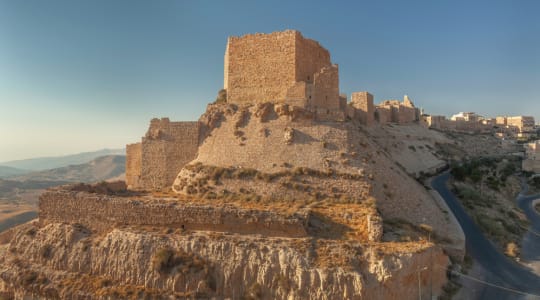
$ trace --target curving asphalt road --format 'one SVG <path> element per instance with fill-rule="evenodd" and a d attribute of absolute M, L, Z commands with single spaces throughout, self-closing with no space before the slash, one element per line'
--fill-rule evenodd
<path fill-rule="evenodd" d="M 535 273 L 540 274 L 540 215 L 535 210 L 533 206 L 534 200 L 540 199 L 540 195 L 535 195 L 529 196 L 523 195 L 527 192 L 526 188 L 517 198 L 518 206 L 523 210 L 530 222 L 529 231 L 525 235 L 522 242 L 522 258 L 526 261 L 535 263 L 530 263 L 530 266 L 535 269 Z"/>
<path fill-rule="evenodd" d="M 535 299 L 540 299 L 540 298 L 533 295 L 540 295 L 540 277 L 521 265 L 509 259 L 503 254 L 498 251 L 495 247 L 484 235 L 465 211 L 456 197 L 448 188 L 446 183 L 450 176 L 450 172 L 446 172 L 432 179 L 431 187 L 440 194 L 450 208 L 463 229 L 466 239 L 466 252 L 488 273 L 484 280 L 502 287 L 521 291 L 532 294 L 527 296 L 521 294 L 498 288 L 485 285 L 480 297 L 482 299 L 514 299 L 518 298 Z M 525 206 L 534 198 L 523 196 L 517 200 Z M 532 219 L 537 219 L 538 223 L 532 226 L 540 226 L 540 221 L 537 216 Z M 524 209 L 530 219 L 528 209 Z M 540 255 L 540 251 L 536 251 L 536 256 Z"/>

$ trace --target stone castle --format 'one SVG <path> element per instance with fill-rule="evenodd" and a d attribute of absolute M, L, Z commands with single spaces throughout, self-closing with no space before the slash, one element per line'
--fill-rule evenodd
<path fill-rule="evenodd" d="M 386 100 L 375 106 L 373 95 L 367 92 L 353 92 L 349 104 L 345 95 L 340 94 L 338 66 L 331 62 L 329 51 L 313 40 L 304 38 L 300 32 L 292 30 L 265 34 L 250 34 L 239 37 L 228 37 L 224 60 L 224 89 L 226 93 L 226 103 L 241 106 L 261 105 L 267 103 L 285 105 L 310 117 L 316 122 L 336 122 L 353 121 L 367 126 L 389 123 L 408 123 L 420 120 L 420 114 L 407 95 L 402 102 L 395 100 Z M 198 147 L 204 138 L 204 129 L 200 122 L 171 122 L 166 118 L 152 120 L 148 131 L 139 143 L 127 145 L 126 180 L 129 188 L 155 190 L 170 187 L 180 169 L 189 162 L 197 157 Z"/>
<path fill-rule="evenodd" d="M 387 299 L 439 296 L 447 279 L 448 254 L 462 260 L 466 242 L 460 228 L 446 216 L 442 206 L 392 155 L 376 136 L 377 132 L 392 139 L 393 147 L 400 149 L 396 136 L 386 130 L 393 127 L 419 129 L 419 126 L 376 126 L 388 122 L 401 124 L 419 121 L 419 112 L 406 95 L 402 101 L 387 100 L 375 106 L 373 95 L 365 91 L 352 93 L 349 103 L 339 92 L 338 67 L 332 64 L 328 51 L 314 41 L 304 38 L 297 30 L 229 38 L 225 56 L 224 88 L 196 122 L 172 122 L 168 118 L 152 119 L 148 130 L 140 142 L 127 145 L 126 182 L 103 182 L 95 184 L 73 184 L 50 189 L 40 196 L 38 221 L 0 235 L 0 296 L 65 299 L 169 298 L 226 299 Z M 442 246 L 431 243 L 429 234 L 445 238 Z M 427 148 L 432 142 L 417 140 Z M 401 220 L 394 226 L 385 220 Z"/>

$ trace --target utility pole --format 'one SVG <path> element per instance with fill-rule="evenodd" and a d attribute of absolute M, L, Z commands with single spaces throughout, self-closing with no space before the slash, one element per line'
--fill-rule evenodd
<path fill-rule="evenodd" d="M 418 299 L 420 300 L 422 299 L 421 292 L 421 272 L 427 269 L 427 267 L 423 267 L 422 269 L 418 269 L 417 271 L 418 279 Z"/>
<path fill-rule="evenodd" d="M 430 280 L 430 300 L 434 297 L 433 296 L 432 291 L 433 293 L 432 287 L 432 283 L 433 277 L 432 279 L 433 273 L 433 255 L 432 250 L 433 252 L 433 247 L 430 247 L 430 268 L 429 272 Z M 431 232 L 429 232 L 428 235 L 428 242 L 430 242 L 430 238 Z"/>

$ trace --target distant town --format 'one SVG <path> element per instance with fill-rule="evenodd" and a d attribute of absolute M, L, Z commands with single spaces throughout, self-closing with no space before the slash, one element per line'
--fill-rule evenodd
<path fill-rule="evenodd" d="M 507 116 L 485 117 L 474 112 L 459 112 L 448 119 L 444 116 L 422 114 L 422 122 L 431 129 L 475 134 L 480 133 L 490 133 L 504 141 L 512 143 L 524 143 L 525 155 L 522 164 L 522 169 L 527 172 L 540 173 L 540 140 L 538 140 L 540 129 L 540 125 L 536 124 L 533 116 Z"/>

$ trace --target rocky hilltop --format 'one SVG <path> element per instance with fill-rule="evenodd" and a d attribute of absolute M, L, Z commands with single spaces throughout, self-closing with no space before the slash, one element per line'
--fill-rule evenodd
<path fill-rule="evenodd" d="M 0 297 L 21 299 L 178 299 L 408 299 L 442 295 L 450 254 L 459 259 L 463 257 L 464 245 L 463 234 L 444 206 L 413 177 L 436 171 L 445 164 L 451 150 L 457 150 L 446 137 L 434 134 L 429 141 L 422 139 L 428 130 L 420 125 L 419 111 L 406 95 L 403 102 L 389 99 L 374 107 L 372 95 L 367 92 L 353 93 L 350 104 L 339 92 L 338 66 L 331 63 L 329 52 L 317 42 L 303 37 L 298 31 L 288 31 L 229 38 L 225 53 L 224 89 L 197 122 L 171 122 L 167 119 L 152 119 L 149 130 L 140 142 L 126 146 L 126 181 L 95 184 L 76 184 L 50 189 L 40 196 L 39 219 L 0 234 Z M 395 142 L 389 140 L 390 123 L 417 133 Z M 429 159 L 407 152 L 420 145 Z"/>
<path fill-rule="evenodd" d="M 401 167 L 356 122 L 318 122 L 308 113 L 273 104 L 246 106 L 220 104 L 210 106 L 201 119 L 205 136 L 196 159 L 182 169 L 172 188 L 176 193 L 136 192 L 126 190 L 123 184 L 73 185 L 51 189 L 41 196 L 39 220 L 2 234 L 0 279 L 2 291 L 7 297 L 40 299 L 189 298 L 319 299 L 324 298 L 371 299 L 376 298 L 395 299 L 418 294 L 418 274 L 426 297 L 430 293 L 439 294 L 446 281 L 447 256 L 439 246 L 427 240 L 428 233 L 450 246 L 454 230 L 430 194 Z"/>

